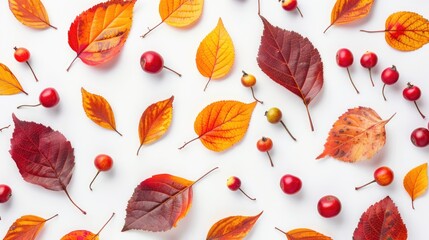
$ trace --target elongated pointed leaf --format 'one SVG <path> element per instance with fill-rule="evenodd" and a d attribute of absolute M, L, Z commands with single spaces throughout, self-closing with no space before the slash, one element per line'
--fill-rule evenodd
<path fill-rule="evenodd" d="M 0 95 L 12 95 L 20 93 L 24 93 L 28 95 L 24 90 L 20 83 L 15 76 L 7 66 L 1 63 L 0 64 Z"/>
<path fill-rule="evenodd" d="M 239 239 L 244 239 L 252 229 L 255 224 L 263 212 L 262 212 L 255 216 L 233 216 L 222 219 L 215 223 L 210 229 L 207 235 L 206 240 L 216 240 Z"/>
<path fill-rule="evenodd" d="M 43 4 L 40 0 L 9 0 L 9 8 L 16 18 L 19 21 L 23 24 L 29 27 L 37 29 L 44 29 L 50 27 L 55 28 L 50 23 L 49 17 Z"/>

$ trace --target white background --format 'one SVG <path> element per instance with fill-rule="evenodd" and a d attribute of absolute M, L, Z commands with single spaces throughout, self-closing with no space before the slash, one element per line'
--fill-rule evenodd
<path fill-rule="evenodd" d="M 429 149 L 415 148 L 409 140 L 411 130 L 428 125 L 418 114 L 412 103 L 403 99 L 402 90 L 409 80 L 419 86 L 423 93 L 419 103 L 423 112 L 429 115 L 428 47 L 409 53 L 399 52 L 386 45 L 383 34 L 362 34 L 359 29 L 384 30 L 385 19 L 392 13 L 402 10 L 415 11 L 429 18 L 429 3 L 421 1 L 376 1 L 370 15 L 365 20 L 346 26 L 333 27 L 325 34 L 321 33 L 329 24 L 334 0 L 322 1 L 300 0 L 299 5 L 304 15 L 303 19 L 295 12 L 284 12 L 277 0 L 262 0 L 262 14 L 274 25 L 296 31 L 309 38 L 320 52 L 324 65 L 324 88 L 310 106 L 316 130 L 311 132 L 303 104 L 300 99 L 272 81 L 257 66 L 256 58 L 262 32 L 262 23 L 257 15 L 257 0 L 206 0 L 200 22 L 187 29 L 176 29 L 164 24 L 143 39 L 139 36 L 159 22 L 158 1 L 138 1 L 135 6 L 132 30 L 122 52 L 113 62 L 101 67 L 90 67 L 77 60 L 69 72 L 64 71 L 75 55 L 67 44 L 67 31 L 74 18 L 83 11 L 98 3 L 98 1 L 64 1 L 44 0 L 44 4 L 50 16 L 51 22 L 58 30 L 49 29 L 40 31 L 31 29 L 18 22 L 9 10 L 7 1 L 2 1 L 0 8 L 0 62 L 6 64 L 15 74 L 30 95 L 0 96 L 0 126 L 12 124 L 11 116 L 14 112 L 20 119 L 42 123 L 62 132 L 75 148 L 76 164 L 72 180 L 68 188 L 73 198 L 88 214 L 83 216 L 69 201 L 63 192 L 53 192 L 23 181 L 9 152 L 13 126 L 0 134 L 0 183 L 5 183 L 13 187 L 13 196 L 8 203 L 0 205 L 0 235 L 4 235 L 15 219 L 25 214 L 34 214 L 46 218 L 58 213 L 59 217 L 47 223 L 38 239 L 58 239 L 72 230 L 85 229 L 97 232 L 113 211 L 117 214 L 101 235 L 102 239 L 148 240 L 152 239 L 185 240 L 204 239 L 212 224 L 224 217 L 235 215 L 255 215 L 264 210 L 263 214 L 247 239 L 284 239 L 275 226 L 287 231 L 296 228 L 311 228 L 335 239 L 350 239 L 362 213 L 371 205 L 389 195 L 397 205 L 408 230 L 410 240 L 426 239 L 429 208 L 427 193 L 415 201 L 416 210 L 412 210 L 410 198 L 402 186 L 403 177 L 411 168 L 426 162 Z M 221 168 L 194 186 L 194 203 L 188 215 L 172 230 L 162 233 L 135 231 L 121 232 L 128 200 L 139 183 L 154 174 L 167 173 L 194 180 L 215 166 Z M 176 149 L 185 141 L 194 138 L 193 124 L 196 116 L 205 106 L 215 101 L 228 99 L 252 102 L 250 90 L 240 86 L 241 69 L 257 76 L 256 95 L 266 103 L 256 106 L 247 134 L 239 144 L 220 154 L 206 149 L 198 140 L 180 151 Z M 335 120 L 348 109 L 359 106 L 371 106 L 384 119 L 398 113 L 387 126 L 387 141 L 385 146 L 372 160 L 354 164 L 348 164 L 329 158 L 318 161 L 314 158 L 321 153 L 328 133 Z M 235 43 L 236 59 L 232 71 L 224 80 L 210 82 L 207 92 L 202 91 L 207 80 L 199 74 L 195 64 L 195 54 L 200 41 L 215 27 L 220 16 Z M 175 95 L 173 122 L 168 132 L 159 142 L 142 148 L 139 157 L 135 154 L 139 144 L 137 129 L 139 119 L 146 106 Z M 118 129 L 124 136 L 101 128 L 88 119 L 82 109 L 80 87 L 90 92 L 104 96 L 110 103 L 114 111 Z M 140 55 L 146 50 L 156 50 L 164 56 L 165 64 L 183 74 L 182 79 L 167 71 L 157 75 L 150 75 L 142 71 L 139 64 Z M 17 110 L 16 105 L 37 103 L 40 90 L 50 86 L 55 87 L 61 96 L 60 104 L 54 109 L 35 108 Z M 338 195 L 344 208 L 338 217 L 330 219 L 319 217 L 316 207 L 318 199 L 327 194 Z M 388 187 L 372 186 L 357 192 L 353 188 L 372 179 L 373 170 L 382 165 L 387 165 L 395 171 L 395 181 Z M 346 71 L 335 64 L 335 52 L 342 47 L 348 47 L 355 55 L 355 63 L 350 69 L 361 94 L 356 95 L 347 77 Z M 93 163 L 94 156 L 101 153 L 110 154 L 116 161 L 111 172 L 101 174 L 94 184 L 94 192 L 89 191 L 88 184 L 96 172 Z M 277 105 L 284 113 L 283 119 L 299 141 L 294 143 L 280 125 L 269 125 L 264 116 L 264 110 Z M 279 179 L 287 173 L 299 176 L 303 182 L 303 187 L 299 194 L 291 196 L 283 194 L 279 186 Z M 381 96 L 381 70 L 396 64 L 401 76 L 396 86 L 386 88 L 387 102 Z M 375 88 L 371 86 L 367 70 L 360 67 L 359 58 L 367 50 L 375 51 L 379 57 L 379 64 L 374 69 Z M 13 55 L 13 46 L 28 48 L 32 54 L 30 61 L 40 80 L 37 84 L 26 65 L 15 61 Z M 256 141 L 263 136 L 271 137 L 275 143 L 271 153 L 276 167 L 271 169 L 266 155 L 256 150 Z M 254 203 L 238 192 L 231 192 L 225 185 L 227 178 L 232 175 L 240 176 L 244 190 L 258 199 Z"/>

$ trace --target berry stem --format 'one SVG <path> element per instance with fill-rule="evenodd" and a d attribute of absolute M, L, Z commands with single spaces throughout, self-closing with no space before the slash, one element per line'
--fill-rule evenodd
<path fill-rule="evenodd" d="M 269 158 L 271 166 L 274 167 L 274 165 L 270 154 L 268 150 L 267 153 L 267 154 Z"/>
<path fill-rule="evenodd" d="M 75 61 L 76 61 L 79 56 L 79 53 L 72 61 L 66 70 L 68 72 L 72 66 Z"/>
<path fill-rule="evenodd" d="M 162 67 L 176 74 L 180 77 L 183 76 L 181 74 L 174 70 L 166 66 L 164 66 Z"/>
<path fill-rule="evenodd" d="M 299 7 L 296 8 L 302 18 L 303 18 L 303 15 Z"/>
<path fill-rule="evenodd" d="M 0 132 L 1 132 L 6 129 L 10 127 L 12 125 L 10 125 L 0 128 Z"/>
<path fill-rule="evenodd" d="M 376 180 L 372 180 L 374 181 L 371 181 L 361 186 L 357 187 L 355 187 L 355 190 L 359 190 L 371 184 L 376 182 Z"/>
<path fill-rule="evenodd" d="M 199 139 L 201 137 L 197 137 L 189 141 L 184 143 L 184 145 L 178 148 L 180 150 L 184 148 L 185 146 L 194 141 Z"/>
<path fill-rule="evenodd" d="M 152 31 L 162 24 L 164 21 L 161 21 L 161 22 L 157 24 L 157 25 L 152 28 L 148 28 L 148 31 L 140 37 L 144 38 Z"/>
<path fill-rule="evenodd" d="M 254 201 L 257 199 L 255 198 L 253 198 L 248 195 L 240 188 L 238 189 L 247 197 L 251 200 Z"/>
<path fill-rule="evenodd" d="M 358 95 L 359 93 L 359 92 L 352 79 L 349 68 L 345 68 L 347 69 L 347 71 L 350 81 L 357 93 Z"/>
<path fill-rule="evenodd" d="M 78 206 L 73 200 L 67 190 L 65 186 L 63 189 L 66 195 L 73 205 L 77 208 L 85 215 L 87 214 L 86 211 L 85 211 Z"/>
<path fill-rule="evenodd" d="M 26 63 L 30 69 L 36 81 L 37 83 L 38 81 L 38 79 L 33 69 L 28 61 L 26 61 Z"/>
<path fill-rule="evenodd" d="M 368 68 L 371 83 L 373 87 L 375 86 L 372 76 L 372 72 L 370 67 L 369 70 Z"/>
<path fill-rule="evenodd" d="M 308 105 L 304 100 L 304 102 L 306 109 L 306 110 L 310 124 L 312 132 L 313 130 L 314 132 L 314 127 L 312 119 L 309 111 Z"/>
<path fill-rule="evenodd" d="M 90 183 L 89 188 L 92 192 L 93 191 L 92 186 L 93 183 L 97 177 L 100 173 L 100 171 L 98 171 L 95 176 Z"/>
<path fill-rule="evenodd" d="M 209 78 L 204 88 L 204 90 L 205 92 L 211 80 L 211 78 Z"/>
<path fill-rule="evenodd" d="M 384 84 L 382 90 L 382 95 L 385 101 L 387 101 L 386 97 L 385 96 L 384 89 L 385 91 L 386 84 Z"/>
<path fill-rule="evenodd" d="M 44 222 L 46 222 L 58 216 L 60 214 L 55 214 L 55 215 L 47 219 L 46 218 Z"/>
<path fill-rule="evenodd" d="M 111 213 L 113 214 L 111 216 L 108 220 L 101 228 L 95 235 L 91 240 L 96 238 L 107 225 L 112 219 L 114 217 L 115 213 Z"/>
<path fill-rule="evenodd" d="M 24 107 L 36 107 L 41 105 L 41 103 L 37 104 L 31 105 L 21 105 L 16 108 L 19 109 L 20 109 Z"/>
<path fill-rule="evenodd" d="M 275 229 L 286 235 L 287 235 L 287 233 L 280 229 L 276 227 L 275 228 Z"/>
<path fill-rule="evenodd" d="M 281 119 L 280 122 L 283 126 L 287 132 L 294 141 L 298 141 L 296 139 L 289 130 L 286 125 Z"/>
<path fill-rule="evenodd" d="M 416 108 L 421 116 L 422 116 L 423 119 L 425 119 L 425 116 L 421 111 L 417 103 L 417 101 L 413 101 L 416 107 Z"/>
<path fill-rule="evenodd" d="M 255 100 L 261 104 L 263 104 L 263 101 L 260 100 L 256 98 L 253 87 L 250 87 L 252 94 L 252 95 L 254 99 Z"/>

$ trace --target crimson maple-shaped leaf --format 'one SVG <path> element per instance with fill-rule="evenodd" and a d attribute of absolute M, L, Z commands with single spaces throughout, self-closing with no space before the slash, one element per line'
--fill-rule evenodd
<path fill-rule="evenodd" d="M 364 212 L 357 227 L 354 232 L 353 236 L 353 240 L 365 240 L 382 239 L 407 240 L 407 229 L 404 223 L 396 206 L 389 196 L 369 207 L 366 212 Z"/>
<path fill-rule="evenodd" d="M 313 125 L 309 111 L 308 106 L 320 91 L 323 85 L 323 64 L 319 52 L 308 39 L 295 32 L 282 29 L 274 26 L 270 23 L 262 16 L 260 16 L 264 25 L 264 29 L 258 54 L 257 61 L 261 70 L 277 83 L 284 87 L 302 99 L 307 111 L 308 116 L 312 130 L 314 131 Z"/>
<path fill-rule="evenodd" d="M 38 185 L 50 190 L 57 191 L 64 191 L 73 204 L 77 207 L 85 214 L 87 214 L 75 204 L 71 198 L 67 190 L 67 186 L 71 179 L 75 163 L 74 160 L 74 151 L 70 143 L 61 133 L 41 124 L 31 122 L 21 121 L 13 114 L 12 116 L 15 126 L 11 143 L 10 153 L 18 168 L 21 175 L 25 181 Z"/>

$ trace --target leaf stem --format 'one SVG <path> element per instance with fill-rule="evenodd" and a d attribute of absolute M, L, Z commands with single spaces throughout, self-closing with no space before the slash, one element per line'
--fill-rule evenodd
<path fill-rule="evenodd" d="M 107 221 L 95 235 L 91 240 L 96 238 L 107 225 L 112 219 L 114 217 L 115 213 L 112 213 L 111 217 L 107 220 Z"/>
<path fill-rule="evenodd" d="M 359 92 L 352 79 L 349 68 L 347 66 L 346 70 L 347 68 L 347 71 L 349 78 L 350 81 L 357 93 L 358 95 L 359 93 Z"/>
<path fill-rule="evenodd" d="M 303 18 L 303 15 L 299 7 L 295 8 L 297 9 L 301 17 Z"/>
<path fill-rule="evenodd" d="M 141 144 L 138 149 L 136 154 L 138 157 L 140 149 L 142 148 L 143 144 Z"/>
<path fill-rule="evenodd" d="M 164 68 L 176 74 L 180 77 L 182 77 L 182 75 L 176 71 L 164 65 L 163 68 Z"/>
<path fill-rule="evenodd" d="M 386 84 L 384 84 L 382 90 L 382 95 L 385 101 L 387 101 L 386 97 L 385 96 L 384 89 L 385 91 Z"/>
<path fill-rule="evenodd" d="M 258 15 L 261 16 L 260 12 L 261 6 L 260 8 L 261 3 L 260 5 L 260 0 L 258 0 Z"/>
<path fill-rule="evenodd" d="M 360 30 L 360 32 L 371 33 L 382 33 L 387 31 L 389 30 L 380 30 L 372 31 L 364 30 Z"/>
<path fill-rule="evenodd" d="M 112 129 L 122 137 L 123 135 L 115 128 Z"/>
<path fill-rule="evenodd" d="M 329 28 L 333 26 L 333 24 L 330 24 L 324 31 L 323 33 L 325 34 Z"/>
<path fill-rule="evenodd" d="M 274 165 L 270 154 L 268 150 L 267 152 L 266 152 L 269 158 L 270 163 L 273 168 L 274 166 Z"/>
<path fill-rule="evenodd" d="M 41 105 L 41 103 L 37 104 L 31 105 L 21 105 L 17 107 L 17 109 L 21 109 L 23 107 L 37 107 Z"/>
<path fill-rule="evenodd" d="M 376 182 L 376 180 L 372 180 L 374 181 L 371 181 L 361 186 L 357 187 L 355 187 L 355 190 L 359 190 L 371 184 Z"/>
<path fill-rule="evenodd" d="M 306 109 L 307 113 L 311 128 L 312 131 L 314 131 L 313 120 L 312 122 L 311 113 L 310 115 L 308 104 L 304 102 Z"/>
<path fill-rule="evenodd" d="M 205 92 L 207 88 L 211 80 L 211 79 L 210 77 L 206 84 L 204 88 L 204 90 Z"/>
<path fill-rule="evenodd" d="M 371 68 L 367 69 L 369 70 L 369 74 L 371 83 L 374 88 L 375 85 L 372 77 L 372 73 Z"/>
<path fill-rule="evenodd" d="M 263 104 L 263 101 L 260 100 L 256 98 L 253 87 L 250 87 L 252 94 L 252 95 L 254 99 L 255 100 L 261 104 Z"/>
<path fill-rule="evenodd" d="M 95 176 L 90 183 L 89 188 L 92 192 L 93 191 L 92 186 L 93 183 L 97 177 L 100 173 L 102 171 L 98 171 Z"/>
<path fill-rule="evenodd" d="M 283 126 L 287 132 L 294 141 L 298 141 L 297 140 L 292 134 L 287 127 L 285 123 L 281 120 L 280 121 L 280 122 Z"/>
<path fill-rule="evenodd" d="M 187 142 L 184 142 L 186 143 L 182 146 L 178 148 L 180 150 L 184 148 L 185 146 L 194 141 L 200 138 L 199 136 Z"/>
<path fill-rule="evenodd" d="M 60 214 L 55 214 L 55 215 L 47 219 L 45 219 L 45 223 L 46 222 L 58 216 Z"/>
<path fill-rule="evenodd" d="M 157 25 L 152 28 L 148 28 L 148 29 L 149 30 L 140 37 L 144 38 L 152 31 L 162 24 L 164 21 L 161 21 L 161 22 L 157 24 Z"/>
<path fill-rule="evenodd" d="M 66 187 L 63 187 L 63 189 L 65 193 L 73 205 L 77 208 L 85 215 L 87 214 L 86 211 L 85 211 L 78 206 L 73 200 L 68 192 Z"/>
<path fill-rule="evenodd" d="M 79 53 L 72 61 L 66 70 L 68 72 L 73 64 L 77 59 L 79 57 Z"/>
<path fill-rule="evenodd" d="M 56 30 L 58 29 L 58 28 L 50 24 L 48 24 L 49 26 L 50 27 Z"/>
<path fill-rule="evenodd" d="M 276 227 L 275 228 L 275 229 L 286 235 L 287 233 L 280 229 Z"/>
<path fill-rule="evenodd" d="M 212 172 L 218 169 L 220 167 L 216 167 L 212 169 L 203 175 L 192 183 L 193 186 L 195 184 L 208 175 Z"/>
<path fill-rule="evenodd" d="M 12 125 L 10 125 L 0 128 L 0 132 L 1 132 L 6 129 L 10 127 Z"/>
<path fill-rule="evenodd" d="M 421 111 L 417 103 L 417 101 L 414 101 L 414 103 L 416 107 L 416 108 L 423 119 L 425 119 L 425 116 Z"/>
<path fill-rule="evenodd" d="M 33 69 L 28 61 L 26 61 L 26 63 L 30 69 L 36 81 L 37 83 L 38 81 L 38 79 Z"/>
<path fill-rule="evenodd" d="M 248 198 L 253 201 L 257 200 L 255 199 L 257 198 L 253 198 L 251 197 L 247 194 L 240 188 L 238 189 Z"/>

